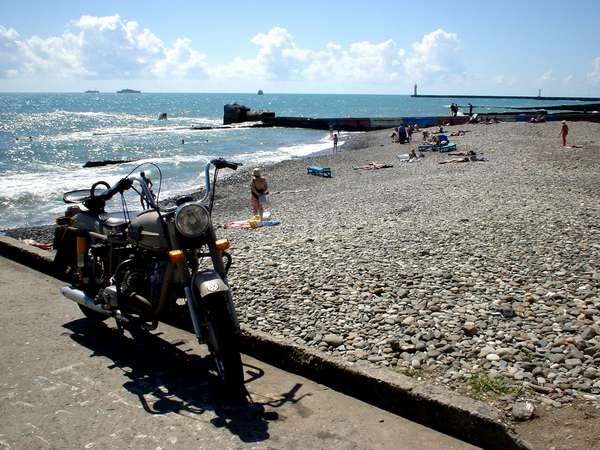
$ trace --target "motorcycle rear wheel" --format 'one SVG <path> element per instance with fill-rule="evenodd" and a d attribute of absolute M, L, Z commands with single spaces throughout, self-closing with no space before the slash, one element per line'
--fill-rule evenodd
<path fill-rule="evenodd" d="M 207 316 L 208 329 L 207 342 L 210 351 L 214 359 L 218 375 L 223 384 L 228 394 L 239 399 L 244 398 L 246 391 L 244 385 L 244 379 L 243 370 L 239 348 L 239 336 L 235 326 L 227 308 L 227 303 L 228 299 L 223 295 L 218 295 L 214 298 L 208 299 L 205 304 Z"/>
<path fill-rule="evenodd" d="M 97 312 L 87 307 L 80 304 L 78 304 L 78 306 L 81 311 L 86 317 L 86 318 L 91 320 L 95 322 L 102 322 L 109 318 L 108 317 L 108 316 Z"/>

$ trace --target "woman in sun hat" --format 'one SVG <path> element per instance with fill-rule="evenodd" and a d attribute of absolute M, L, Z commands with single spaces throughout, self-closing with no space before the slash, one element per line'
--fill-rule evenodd
<path fill-rule="evenodd" d="M 253 175 L 251 183 L 251 204 L 254 216 L 259 216 L 261 222 L 263 218 L 264 208 L 267 202 L 268 186 L 266 179 L 264 178 L 260 169 L 255 167 L 253 170 Z"/>

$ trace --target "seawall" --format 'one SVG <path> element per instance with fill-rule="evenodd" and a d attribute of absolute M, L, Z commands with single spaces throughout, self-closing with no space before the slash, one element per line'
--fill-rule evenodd
<path fill-rule="evenodd" d="M 462 94 L 456 95 L 424 95 L 420 94 L 414 95 L 414 94 L 410 97 L 417 98 L 445 98 L 454 99 L 459 98 L 463 99 L 467 98 L 478 99 L 518 99 L 535 100 L 558 101 L 600 101 L 600 98 L 596 97 L 563 97 L 541 96 L 513 96 L 491 95 L 466 95 Z"/>

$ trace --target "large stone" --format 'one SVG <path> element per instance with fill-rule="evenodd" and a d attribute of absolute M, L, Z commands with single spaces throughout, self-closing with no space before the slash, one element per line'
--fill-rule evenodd
<path fill-rule="evenodd" d="M 478 329 L 477 325 L 473 322 L 465 322 L 462 328 L 465 334 L 469 336 L 473 336 L 477 334 L 478 330 Z"/>
<path fill-rule="evenodd" d="M 344 341 L 342 337 L 338 335 L 334 334 L 328 334 L 324 336 L 323 341 L 329 345 L 334 347 L 338 347 L 343 344 Z"/>
<path fill-rule="evenodd" d="M 565 360 L 565 363 L 566 367 L 570 368 L 574 368 L 579 366 L 583 363 L 582 362 L 579 358 L 572 358 Z"/>
<path fill-rule="evenodd" d="M 535 405 L 530 402 L 517 402 L 513 404 L 512 411 L 512 415 L 515 420 L 520 421 L 524 421 L 528 420 L 532 418 L 535 411 Z"/>

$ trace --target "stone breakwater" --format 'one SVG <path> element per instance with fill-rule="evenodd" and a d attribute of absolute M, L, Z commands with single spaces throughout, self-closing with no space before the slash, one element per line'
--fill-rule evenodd
<path fill-rule="evenodd" d="M 339 153 L 283 162 L 265 169 L 270 186 L 273 216 L 282 221 L 281 226 L 251 230 L 218 230 L 218 235 L 231 239 L 234 262 L 230 275 L 241 321 L 255 329 L 286 338 L 360 365 L 377 364 L 473 394 L 473 379 L 500 379 L 508 387 L 491 401 L 529 398 L 554 407 L 580 399 L 600 406 L 600 234 L 598 223 L 600 191 L 597 181 L 600 153 L 600 125 L 581 122 L 570 124 L 572 138 L 582 149 L 561 149 L 556 124 L 503 123 L 495 125 L 465 125 L 466 136 L 452 138 L 459 150 L 483 152 L 490 161 L 461 164 L 439 165 L 448 155 L 427 152 L 423 160 L 410 164 L 400 162 L 395 155 L 408 152 L 415 144 L 390 144 L 388 130 L 357 135 Z M 248 181 L 240 174 L 221 187 L 213 222 L 217 223 L 249 217 Z M 306 175 L 305 166 L 317 164 L 333 168 L 332 179 Z M 369 171 L 351 169 L 372 161 L 394 164 L 393 168 Z"/>

